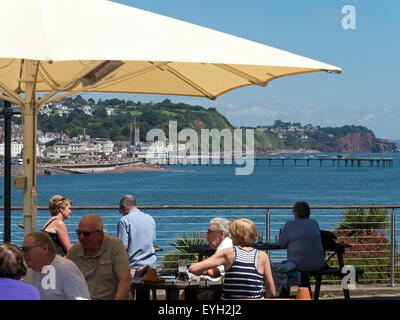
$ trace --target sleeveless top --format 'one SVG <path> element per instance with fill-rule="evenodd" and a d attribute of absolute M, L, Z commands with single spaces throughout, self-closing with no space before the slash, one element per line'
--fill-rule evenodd
<path fill-rule="evenodd" d="M 50 221 L 50 222 L 45 225 L 41 231 L 43 231 L 47 233 L 49 235 L 53 242 L 56 248 L 56 254 L 63 256 L 65 256 L 67 253 L 61 243 L 57 233 L 49 232 L 45 231 L 45 230 L 53 221 L 58 220 L 57 218 Z"/>
<path fill-rule="evenodd" d="M 259 299 L 264 297 L 263 290 L 263 279 L 265 277 L 258 272 L 260 260 L 260 254 L 258 254 L 257 269 L 255 266 L 255 258 L 257 250 L 255 249 L 248 251 L 246 251 L 234 245 L 233 252 L 233 260 L 231 268 L 227 271 L 226 271 L 223 283 L 222 299 Z"/>

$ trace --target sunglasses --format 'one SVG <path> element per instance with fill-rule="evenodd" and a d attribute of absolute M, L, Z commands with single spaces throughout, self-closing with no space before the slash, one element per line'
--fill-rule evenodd
<path fill-rule="evenodd" d="M 219 230 L 207 230 L 206 234 L 208 234 L 206 235 L 213 233 L 214 232 L 221 231 Z"/>
<path fill-rule="evenodd" d="M 100 230 L 96 230 L 91 232 L 85 231 L 75 230 L 78 237 L 79 236 L 82 234 L 84 237 L 88 237 L 93 233 L 97 232 Z"/>
<path fill-rule="evenodd" d="M 31 250 L 31 249 L 35 247 L 39 247 L 38 245 L 35 245 L 31 246 L 21 246 L 20 249 L 22 253 L 26 253 Z"/>

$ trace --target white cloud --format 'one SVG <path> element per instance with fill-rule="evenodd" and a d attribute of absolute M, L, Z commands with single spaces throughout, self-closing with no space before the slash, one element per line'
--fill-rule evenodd
<path fill-rule="evenodd" d="M 392 113 L 391 109 L 386 107 L 382 108 L 384 109 L 374 112 L 370 113 L 360 117 L 359 120 L 360 123 L 364 123 L 367 124 L 376 121 L 380 120 L 387 117 L 388 115 L 388 114 Z"/>
<path fill-rule="evenodd" d="M 227 111 L 227 115 L 228 117 L 230 116 L 234 117 L 243 116 L 264 117 L 273 117 L 286 116 L 290 114 L 286 111 L 282 110 L 277 110 L 259 107 L 260 106 L 252 106 L 254 107 L 245 108 L 241 108 L 229 109 L 231 110 Z"/>

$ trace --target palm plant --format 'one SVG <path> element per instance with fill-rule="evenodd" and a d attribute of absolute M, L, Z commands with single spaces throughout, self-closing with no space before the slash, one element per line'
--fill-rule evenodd
<path fill-rule="evenodd" d="M 195 245 L 202 245 L 206 243 L 206 241 L 203 233 L 200 233 L 192 232 L 192 234 L 190 237 L 187 233 L 183 233 L 183 235 L 176 238 L 175 242 L 169 242 L 169 246 L 170 245 L 176 249 L 176 251 L 180 253 L 181 255 L 188 256 L 188 257 L 181 257 L 184 258 L 189 259 L 189 257 L 190 257 L 194 258 L 189 260 L 192 260 L 197 258 L 197 257 L 196 253 L 192 246 Z"/>
<path fill-rule="evenodd" d="M 163 272 L 172 275 L 176 275 L 177 269 L 178 268 L 177 263 L 177 259 L 185 259 L 192 262 L 197 261 L 198 257 L 195 251 L 192 247 L 192 245 L 202 245 L 207 243 L 204 237 L 204 233 L 199 233 L 193 232 L 190 237 L 187 233 L 183 233 L 183 235 L 177 237 L 174 242 L 169 242 L 168 244 L 175 248 L 175 251 L 171 251 L 167 253 L 163 256 L 162 268 Z"/>
<path fill-rule="evenodd" d="M 396 248 L 396 242 L 390 243 L 389 239 L 386 237 L 386 233 L 390 233 L 390 219 L 388 210 L 384 208 L 354 208 L 344 210 L 343 221 L 333 225 L 336 227 L 336 234 L 342 242 L 347 243 L 352 245 L 351 249 L 347 250 L 345 260 L 345 264 L 353 265 L 364 270 L 364 273 L 360 280 L 364 283 L 376 283 L 376 279 L 389 280 L 390 274 L 391 255 L 390 250 L 392 245 Z M 398 260 L 398 254 L 394 259 Z M 395 270 L 399 270 L 395 264 Z"/>
<path fill-rule="evenodd" d="M 355 209 L 351 208 L 349 209 L 345 209 L 344 212 L 343 221 L 338 223 L 334 224 L 337 230 L 348 230 L 348 236 L 355 237 L 359 235 L 364 234 L 369 231 L 378 230 L 386 231 L 390 231 L 390 224 L 389 219 L 388 210 L 384 208 L 359 208 Z"/>

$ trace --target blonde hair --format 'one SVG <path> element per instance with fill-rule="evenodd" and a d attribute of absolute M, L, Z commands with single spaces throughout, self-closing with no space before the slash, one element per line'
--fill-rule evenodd
<path fill-rule="evenodd" d="M 255 225 L 251 220 L 244 218 L 239 218 L 232 221 L 229 225 L 229 231 L 231 235 L 232 240 L 235 245 L 239 245 L 243 246 L 250 245 L 257 239 L 257 229 Z"/>
<path fill-rule="evenodd" d="M 51 213 L 52 216 L 56 216 L 59 212 L 59 209 L 67 207 L 68 205 L 72 205 L 72 201 L 71 200 L 60 195 L 56 195 L 52 197 L 49 202 L 49 209 Z"/>

